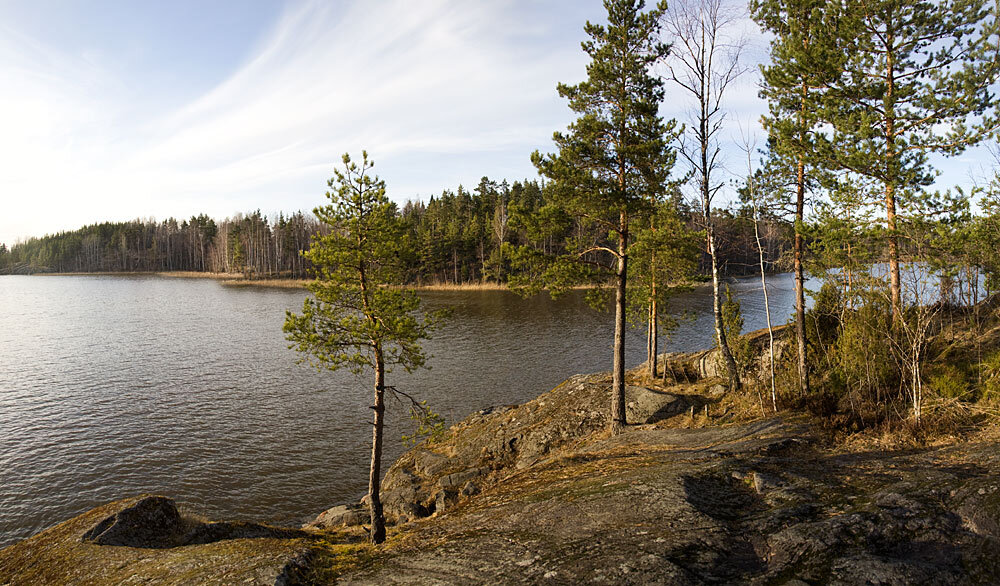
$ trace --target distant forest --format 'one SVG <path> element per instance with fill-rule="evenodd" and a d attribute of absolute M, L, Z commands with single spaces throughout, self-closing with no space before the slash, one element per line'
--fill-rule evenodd
<path fill-rule="evenodd" d="M 203 214 L 184 220 L 170 218 L 163 221 L 137 219 L 129 222 L 105 222 L 0 247 L 0 274 L 22 274 L 52 272 L 135 272 L 182 271 L 238 273 L 249 279 L 310 278 L 309 265 L 300 252 L 308 249 L 313 235 L 327 229 L 311 214 L 300 212 L 267 216 L 258 210 L 217 221 Z M 542 250 L 554 247 L 551 227 L 542 223 L 564 222 L 566 231 L 578 230 L 572 219 L 559 217 L 538 180 L 496 183 L 485 176 L 471 193 L 460 185 L 456 191 L 447 190 L 427 202 L 407 201 L 398 212 L 405 222 L 407 282 L 418 284 L 480 283 L 486 281 L 505 283 L 509 272 L 500 244 L 531 245 Z M 719 211 L 717 228 L 723 272 L 732 276 L 759 271 L 751 211 L 741 208 L 735 211 Z M 791 244 L 793 227 L 786 222 L 771 218 L 761 223 L 766 262 L 771 270 L 783 270 L 782 260 Z M 682 217 L 695 229 L 696 214 L 680 202 Z M 707 254 L 700 268 L 707 275 Z"/>

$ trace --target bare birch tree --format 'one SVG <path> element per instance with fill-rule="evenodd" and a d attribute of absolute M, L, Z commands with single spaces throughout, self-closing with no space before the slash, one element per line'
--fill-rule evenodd
<path fill-rule="evenodd" d="M 697 188 L 702 220 L 706 231 L 706 246 L 711 259 L 711 269 L 716 338 L 725 363 L 731 388 L 738 389 L 741 385 L 740 376 L 722 324 L 722 305 L 718 259 L 712 209 L 714 199 L 724 184 L 719 178 L 721 168 L 719 134 L 725 123 L 724 96 L 745 69 L 740 60 L 746 43 L 738 33 L 738 14 L 726 6 L 722 0 L 678 0 L 671 4 L 665 16 L 665 30 L 673 42 L 669 63 L 669 77 L 696 103 L 681 141 L 680 155 L 690 165 Z"/>

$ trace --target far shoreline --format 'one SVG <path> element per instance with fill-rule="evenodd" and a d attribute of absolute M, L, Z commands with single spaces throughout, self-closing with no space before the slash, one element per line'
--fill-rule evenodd
<path fill-rule="evenodd" d="M 241 273 L 231 273 L 188 271 L 108 271 L 104 272 L 70 272 L 32 273 L 26 276 L 58 277 L 63 276 L 107 276 L 116 277 L 149 276 L 168 278 L 197 279 L 214 279 L 224 286 L 235 287 L 258 287 L 292 289 L 304 289 L 313 279 L 267 278 L 257 279 L 248 279 Z M 404 287 L 422 291 L 510 291 L 508 285 L 492 282 L 483 283 L 444 283 L 409 285 Z"/>
<path fill-rule="evenodd" d="M 188 271 L 98 271 L 94 272 L 45 272 L 27 273 L 20 276 L 43 277 L 87 276 L 128 277 L 141 276 L 184 279 L 211 279 L 226 287 L 293 289 L 305 289 L 314 279 L 271 278 L 247 279 L 243 273 Z M 468 283 L 439 283 L 403 285 L 394 287 L 426 292 L 468 291 L 473 292 L 498 291 L 512 291 L 506 284 L 493 282 L 470 282 Z M 596 287 L 592 285 L 578 285 L 570 288 L 574 290 L 588 290 Z M 708 281 L 690 283 L 694 287 L 707 285 Z M 768 272 L 769 276 L 787 273 L 787 271 Z M 730 276 L 729 278 L 740 278 L 755 277 L 754 275 Z"/>

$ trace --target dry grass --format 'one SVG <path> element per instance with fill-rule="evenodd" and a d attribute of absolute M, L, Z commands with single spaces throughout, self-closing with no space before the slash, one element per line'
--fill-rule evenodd
<path fill-rule="evenodd" d="M 173 278 L 200 278 L 223 279 L 234 279 L 242 276 L 238 273 L 208 272 L 187 271 L 168 271 L 154 273 L 158 276 Z"/>
<path fill-rule="evenodd" d="M 420 291 L 509 291 L 510 289 L 506 284 L 494 282 L 470 282 L 468 283 L 434 283 L 415 285 L 407 285 L 404 287 L 414 289 Z M 595 288 L 593 285 L 579 285 L 570 288 L 574 290 L 589 290 Z"/>
<path fill-rule="evenodd" d="M 235 287 L 261 287 L 291 289 L 304 289 L 311 280 L 303 279 L 260 279 L 250 280 L 243 278 L 231 279 L 220 280 L 221 285 Z"/>
<path fill-rule="evenodd" d="M 405 287 L 423 291 L 495 291 L 500 290 L 505 291 L 510 289 L 505 284 L 493 282 L 472 282 L 470 283 L 435 283 L 407 286 Z"/>
<path fill-rule="evenodd" d="M 420 285 L 410 285 L 398 286 L 398 288 L 411 289 L 419 291 L 505 291 L 509 288 L 503 284 L 491 282 L 483 283 L 463 283 L 459 284 L 447 283 Z M 229 278 L 221 281 L 221 285 L 243 287 L 267 287 L 293 289 L 304 288 L 313 281 L 309 279 L 259 279 L 249 280 L 242 278 Z"/>
<path fill-rule="evenodd" d="M 510 290 L 505 284 L 493 282 L 475 283 L 441 283 L 413 285 L 392 286 L 399 288 L 420 291 L 506 291 Z M 221 281 L 221 284 L 228 286 L 249 287 L 268 287 L 294 289 L 306 287 L 313 279 L 259 279 L 249 280 L 242 278 L 229 278 Z"/>
<path fill-rule="evenodd" d="M 921 423 L 917 424 L 903 407 L 895 417 L 889 417 L 856 431 L 848 431 L 834 426 L 829 429 L 834 446 L 848 451 L 893 450 L 953 445 L 963 442 L 974 436 L 985 434 L 992 438 L 1000 436 L 1000 406 L 981 402 L 975 403 L 954 398 L 932 397 L 924 400 Z"/>
<path fill-rule="evenodd" d="M 198 278 L 221 279 L 236 279 L 241 277 L 240 273 L 205 272 L 193 271 L 120 271 L 110 272 L 68 272 L 46 273 L 33 273 L 32 276 L 156 276 L 170 278 Z"/>

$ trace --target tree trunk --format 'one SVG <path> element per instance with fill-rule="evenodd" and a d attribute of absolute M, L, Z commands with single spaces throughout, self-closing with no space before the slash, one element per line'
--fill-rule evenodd
<path fill-rule="evenodd" d="M 894 106 L 895 96 L 894 61 L 893 56 L 894 39 L 893 30 L 888 30 L 886 36 L 886 77 L 887 81 L 886 96 L 884 100 L 886 116 L 885 125 L 886 147 L 886 176 L 890 178 L 886 181 L 885 190 L 885 199 L 889 245 L 889 262 L 892 312 L 894 323 L 898 323 L 902 319 L 901 304 L 901 290 L 896 215 L 896 204 L 895 181 L 892 177 L 897 170 L 899 156 L 895 148 L 895 111 Z"/>
<path fill-rule="evenodd" d="M 615 331 L 613 355 L 611 418 L 610 432 L 614 435 L 623 432 L 626 424 L 625 411 L 625 338 L 624 338 L 626 315 L 627 240 L 628 236 L 626 212 L 622 212 L 620 218 L 620 229 L 618 251 L 618 261 L 616 285 L 615 324 Z"/>
<path fill-rule="evenodd" d="M 655 380 L 658 375 L 658 367 L 657 363 L 658 353 L 658 318 L 657 285 L 656 271 L 657 267 L 657 258 L 655 250 L 650 254 L 650 295 L 647 340 L 647 351 L 648 373 L 651 380 Z M 655 219 L 651 218 L 650 223 L 650 230 L 656 232 L 656 226 Z"/>
<path fill-rule="evenodd" d="M 372 449 L 369 480 L 369 504 L 371 527 L 370 537 L 373 544 L 379 544 L 385 541 L 386 534 L 384 513 L 380 497 L 380 470 L 382 450 L 384 403 L 384 365 L 381 345 L 376 344 L 375 349 L 376 366 L 375 371 L 375 403 L 372 407 L 374 415 Z"/>
<path fill-rule="evenodd" d="M 711 260 L 711 268 L 713 288 L 713 309 L 715 321 L 716 338 L 726 366 L 731 390 L 737 390 L 741 388 L 741 383 L 736 363 L 727 340 L 722 321 L 722 303 L 720 291 L 720 284 L 713 225 L 709 222 L 707 230 L 708 247 Z"/>
<path fill-rule="evenodd" d="M 897 232 L 895 192 L 894 186 L 891 182 L 886 185 L 885 198 L 887 217 L 890 280 L 892 312 L 894 323 L 902 319 L 901 306 L 901 291 L 898 244 Z"/>
<path fill-rule="evenodd" d="M 766 281 L 764 251 L 761 242 L 759 230 L 759 216 L 755 200 L 754 207 L 754 232 L 758 250 L 759 258 L 761 279 L 765 310 L 769 340 L 769 360 L 770 381 L 772 405 L 774 412 L 777 412 L 776 394 L 775 371 L 774 337 L 769 306 L 768 292 L 766 286 Z"/>
<path fill-rule="evenodd" d="M 920 373 L 920 351 L 918 343 L 914 342 L 911 357 L 911 376 L 913 411 L 915 423 L 919 425 L 921 421 L 922 409 L 922 389 Z M 914 333 L 915 339 L 918 334 Z"/>
<path fill-rule="evenodd" d="M 809 379 L 807 365 L 803 262 L 804 252 L 804 239 L 801 232 L 804 222 L 805 167 L 803 154 L 798 156 L 797 171 L 796 200 L 793 268 L 795 277 L 796 315 L 795 329 L 797 338 L 799 386 L 801 395 L 809 394 Z M 803 93 L 802 108 L 800 112 L 800 124 L 804 126 L 805 95 L 807 91 L 805 82 L 802 88 Z"/>
<path fill-rule="evenodd" d="M 656 296 L 655 281 L 652 286 L 653 296 L 650 302 L 649 326 L 648 331 L 648 372 L 651 379 L 655 380 L 658 375 L 658 367 L 657 363 L 658 353 L 658 306 Z"/>

